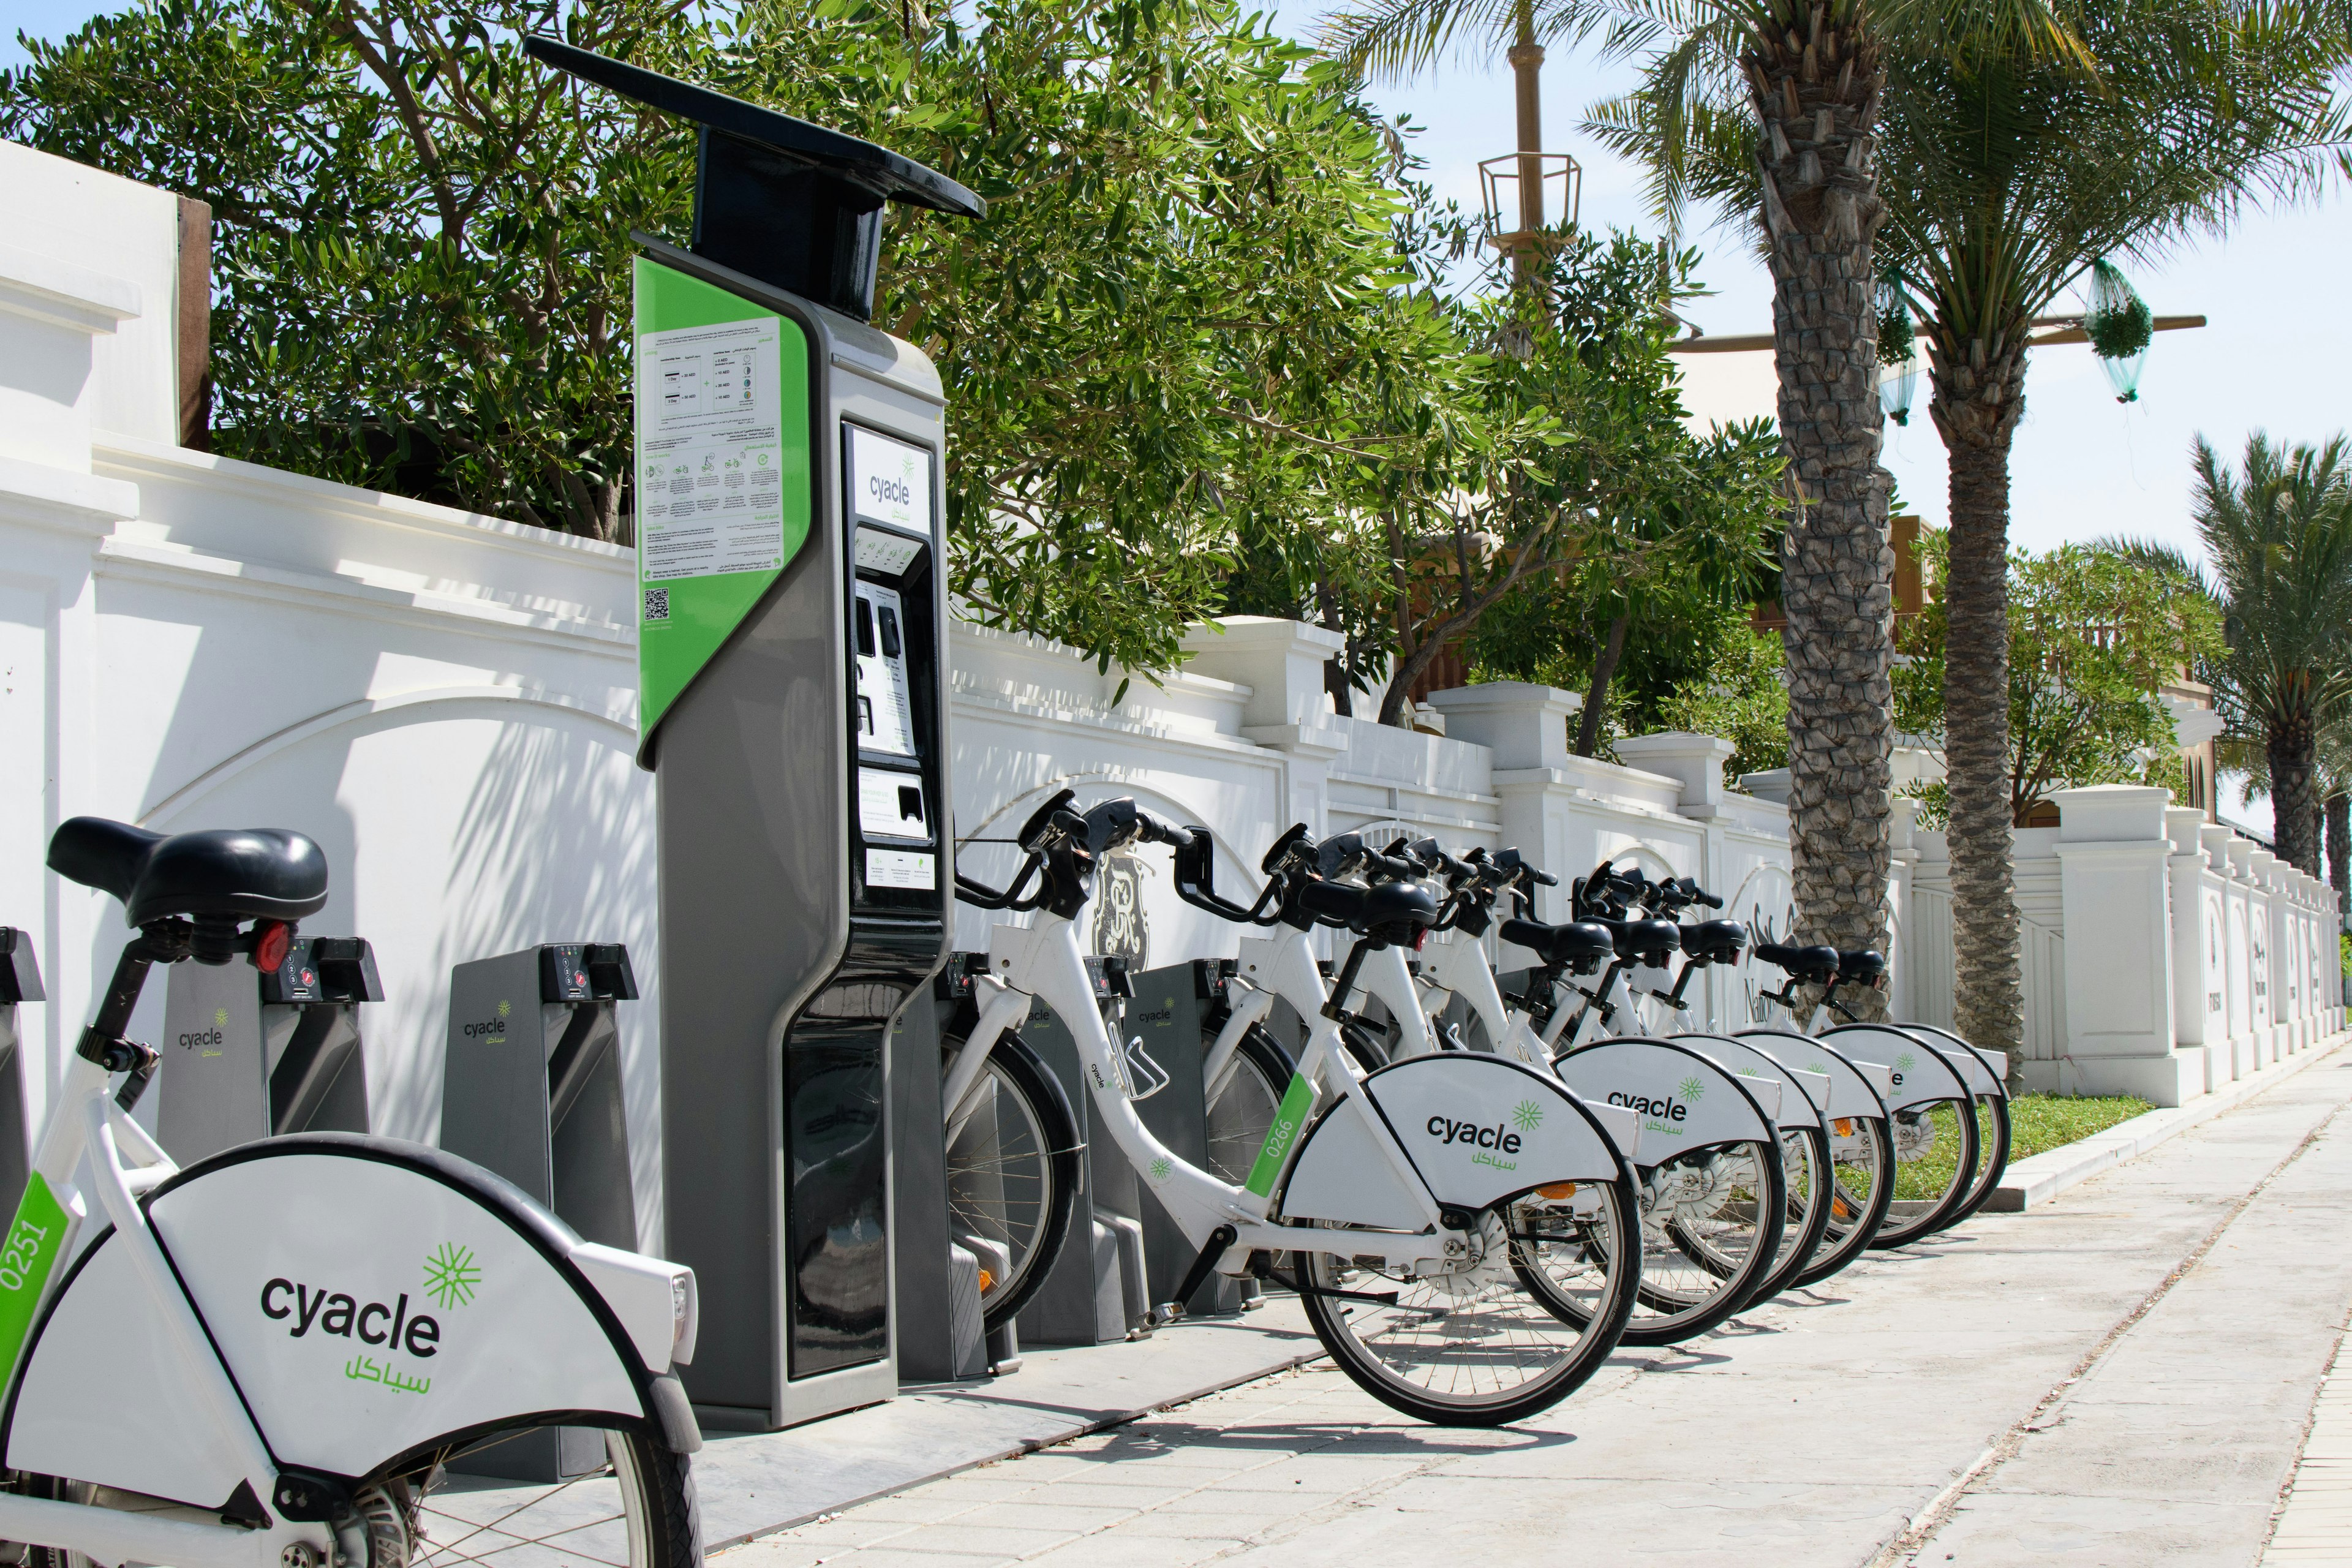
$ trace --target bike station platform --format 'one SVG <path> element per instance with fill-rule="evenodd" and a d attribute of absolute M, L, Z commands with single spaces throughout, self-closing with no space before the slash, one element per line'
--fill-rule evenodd
<path fill-rule="evenodd" d="M 1486 1563 L 1683 1562 L 1801 1564 L 2252 1563 L 2263 1552 L 2352 1302 L 2352 1255 L 2335 1244 L 2352 1180 L 2352 1040 L 2338 1036 L 2234 1108 L 2019 1214 L 1988 1214 L 1898 1253 L 1875 1253 L 1815 1290 L 1794 1292 L 1684 1347 L 1620 1353 L 1580 1394 L 1533 1420 L 1493 1432 L 1433 1429 L 1392 1415 L 1319 1363 L 998 1465 L 961 1472 L 732 1551 L 730 1568 L 973 1568 L 997 1563 L 1360 1564 L 1434 1558 Z M 1105 1405 L 1090 1372 L 1129 1346 L 1060 1353 Z M 731 1508 L 721 1443 L 704 1506 Z M 927 1430 L 946 1415 L 929 1394 L 901 1417 Z M 1175 1350 L 1204 1326 L 1191 1324 L 1149 1342 Z"/>
<path fill-rule="evenodd" d="M 1265 1306 L 1243 1316 L 1197 1320 L 1145 1338 L 1110 1345 L 1024 1351 L 1017 1376 L 906 1387 L 897 1399 L 776 1433 L 709 1434 L 694 1465 L 707 1550 L 715 1551 L 809 1521 L 948 1475 L 1070 1440 L 1294 1367 L 1323 1354 L 1294 1298 L 1270 1294 Z M 437 1510 L 489 1529 L 509 1503 L 508 1489 L 488 1482 L 436 1495 Z M 596 1494 L 609 1480 L 573 1482 L 586 1519 L 601 1511 Z"/>

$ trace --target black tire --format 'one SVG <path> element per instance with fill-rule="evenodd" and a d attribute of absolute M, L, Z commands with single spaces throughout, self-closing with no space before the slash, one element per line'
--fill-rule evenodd
<path fill-rule="evenodd" d="M 1897 1155 L 1895 1192 L 1887 1215 L 1869 1245 L 1872 1249 L 1895 1248 L 1936 1233 L 1969 1197 L 1980 1160 L 1979 1129 L 1973 1100 L 1946 1100 L 1925 1102 L 1895 1111 L 1887 1128 Z M 1930 1156 L 1925 1152 L 1948 1142 L 1954 1146 L 1951 1173 L 1939 1189 L 1906 1199 L 1901 1191 L 1904 1163 L 1924 1163 Z M 1906 1143 L 1916 1144 L 1925 1139 L 1925 1149 L 1905 1159 Z"/>
<path fill-rule="evenodd" d="M 1894 1144 L 1884 1119 L 1853 1118 L 1850 1132 L 1841 1135 L 1834 1121 L 1831 1127 L 1832 1170 L 1835 1180 L 1835 1198 L 1823 1237 L 1807 1266 L 1790 1282 L 1796 1288 L 1810 1286 L 1832 1276 L 1868 1249 L 1886 1215 L 1895 1192 Z"/>
<path fill-rule="evenodd" d="M 1508 1425 L 1548 1409 L 1583 1384 L 1614 1351 L 1633 1305 L 1638 1275 L 1634 1198 L 1629 1183 L 1585 1183 L 1594 1212 L 1588 1220 L 1553 1231 L 1526 1229 L 1529 1194 L 1481 1211 L 1477 1234 L 1486 1238 L 1485 1267 L 1465 1285 L 1446 1287 L 1426 1279 L 1408 1279 L 1358 1267 L 1345 1256 L 1299 1251 L 1292 1258 L 1309 1325 L 1343 1372 L 1369 1395 L 1415 1419 L 1439 1426 L 1488 1427 Z M 1528 1286 L 1528 1279 L 1565 1266 L 1591 1276 L 1580 1319 L 1570 1319 Z M 1523 1376 L 1507 1381 L 1497 1352 L 1521 1352 Z M 1444 1393 L 1415 1381 L 1416 1367 L 1446 1373 Z M 1334 1290 L 1384 1294 L 1394 1290 L 1394 1305 L 1328 1294 Z M 1493 1386 L 1460 1393 L 1465 1374 L 1475 1383 L 1484 1373 Z"/>
<path fill-rule="evenodd" d="M 1822 1127 L 1782 1129 L 1782 1169 L 1789 1186 L 1782 1241 L 1774 1265 L 1741 1310 L 1760 1305 L 1796 1283 L 1824 1238 L 1832 1214 L 1834 1188 L 1828 1135 Z M 1805 1191 L 1796 1190 L 1801 1164 Z"/>
<path fill-rule="evenodd" d="M 1273 1125 L 1276 1113 L 1297 1069 L 1292 1058 L 1262 1026 L 1253 1026 L 1243 1037 L 1221 1085 L 1203 1085 L 1206 1118 L 1205 1169 L 1236 1186 L 1245 1184 Z M 1203 1052 L 1215 1038 L 1215 1030 L 1204 1035 Z"/>
<path fill-rule="evenodd" d="M 1948 1229 L 1976 1214 L 1988 1201 L 2005 1172 L 2014 1133 L 2007 1096 L 1980 1094 L 1975 1096 L 1980 1157 L 1976 1175 L 1961 1204 L 1937 1226 L 1938 1230 Z"/>
<path fill-rule="evenodd" d="M 700 1568 L 704 1555 L 691 1459 L 649 1430 L 604 1430 L 604 1465 L 586 1475 L 550 1481 L 486 1480 L 467 1473 L 462 1487 L 448 1484 L 474 1460 L 484 1470 L 503 1468 L 495 1456 L 525 1441 L 547 1449 L 554 1428 L 534 1426 L 497 1433 L 459 1447 L 400 1459 L 400 1470 L 370 1477 L 352 1489 L 358 1514 L 335 1529 L 341 1552 L 365 1568 L 452 1568 L 535 1546 L 568 1559 L 642 1568 Z M 161 1500 L 45 1476 L 18 1475 L 11 1487 L 21 1494 L 145 1511 Z M 27 1549 L 26 1568 L 89 1568 L 91 1560 L 77 1552 L 37 1546 Z M 610 1486 L 610 1500 L 596 1494 Z"/>
<path fill-rule="evenodd" d="M 1995 1095 L 1977 1094 L 1980 1153 L 1979 1170 L 1963 1204 L 1942 1221 L 1939 1229 L 1948 1229 L 1979 1211 L 1988 1200 L 2004 1174 L 2012 1142 L 2013 1131 L 2006 1089 Z M 1963 1038 L 1948 1030 L 1935 1026 L 1906 1026 L 1923 1035 L 1934 1035 L 1950 1042 L 1950 1049 L 1973 1055 L 1990 1074 L 1990 1067 Z"/>
<path fill-rule="evenodd" d="M 994 1098 L 952 1133 L 945 1155 L 951 1234 L 980 1239 L 1005 1252 L 1006 1267 L 1001 1277 L 983 1261 L 982 1311 L 985 1329 L 992 1332 L 1013 1319 L 1043 1284 L 1067 1239 L 1081 1177 L 1081 1145 L 1074 1112 L 1058 1080 L 1026 1044 L 1008 1031 L 994 1043 L 981 1079 Z M 951 1059 L 963 1044 L 962 1036 L 942 1036 L 943 1061 Z"/>
<path fill-rule="evenodd" d="M 1682 1342 L 1718 1325 L 1747 1305 L 1780 1260 L 1789 1205 L 1785 1174 L 1775 1145 L 1743 1141 L 1690 1150 L 1642 1173 L 1643 1254 L 1637 1310 L 1622 1336 L 1627 1345 L 1659 1346 Z M 1741 1183 L 1748 1184 L 1746 1236 L 1735 1238 L 1727 1228 L 1704 1228 L 1701 1223 L 1729 1216 L 1736 1227 L 1741 1216 Z M 1674 1202 L 1677 1194 L 1696 1191 L 1688 1202 Z"/>

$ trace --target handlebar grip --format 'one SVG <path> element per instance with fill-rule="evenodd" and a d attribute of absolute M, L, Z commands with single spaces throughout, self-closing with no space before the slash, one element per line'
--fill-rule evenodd
<path fill-rule="evenodd" d="M 1527 875 L 1536 884 L 1546 887 L 1556 887 L 1559 885 L 1558 876 L 1529 866 L 1527 869 Z"/>
<path fill-rule="evenodd" d="M 1723 901 L 1719 897 L 1701 891 L 1696 894 L 1695 901 L 1704 907 L 1714 910 L 1721 910 L 1724 906 Z"/>
<path fill-rule="evenodd" d="M 1161 844 L 1175 847 L 1184 847 L 1192 842 L 1192 831 L 1175 827 L 1148 811 L 1139 809 L 1136 812 L 1137 837 L 1143 841 Z"/>
<path fill-rule="evenodd" d="M 1427 869 L 1416 861 L 1407 858 L 1396 857 L 1368 850 L 1364 858 L 1371 868 L 1382 875 L 1399 880 L 1415 880 L 1428 874 Z"/>

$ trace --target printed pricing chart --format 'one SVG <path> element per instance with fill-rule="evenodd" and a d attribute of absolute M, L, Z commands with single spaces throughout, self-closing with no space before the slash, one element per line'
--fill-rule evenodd
<path fill-rule="evenodd" d="M 639 341 L 640 545 L 643 580 L 652 582 L 780 568 L 782 563 L 782 437 L 776 403 L 779 375 L 776 321 L 761 319 L 643 334 Z"/>

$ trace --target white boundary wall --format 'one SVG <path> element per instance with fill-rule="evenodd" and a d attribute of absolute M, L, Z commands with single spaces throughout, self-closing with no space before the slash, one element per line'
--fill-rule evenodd
<path fill-rule="evenodd" d="M 2207 825 L 2200 811 L 2173 807 L 2164 789 L 2113 785 L 2059 792 L 2060 827 L 2015 830 L 2013 857 L 2021 927 L 2026 1026 L 2021 1075 L 2026 1088 L 2073 1093 L 2130 1093 L 2169 1107 L 2241 1079 L 2344 1028 L 2334 890 L 2227 827 Z M 1952 1021 L 1949 857 L 1942 834 L 1910 834 L 1910 918 L 1935 938 L 1918 942 L 1909 994 L 1897 997 L 1897 1015 L 1948 1026 Z"/>

